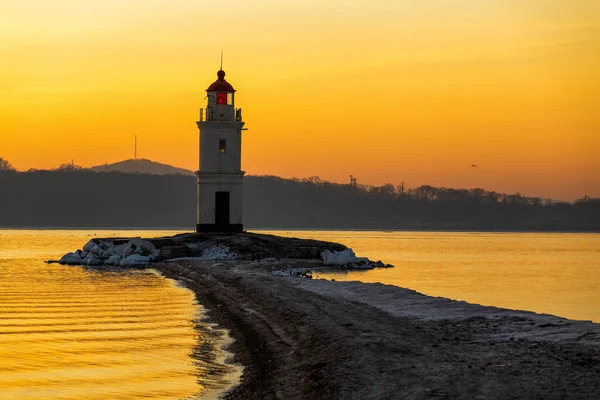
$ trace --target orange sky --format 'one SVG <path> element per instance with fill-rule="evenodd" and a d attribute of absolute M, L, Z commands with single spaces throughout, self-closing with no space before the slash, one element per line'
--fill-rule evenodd
<path fill-rule="evenodd" d="M 19 169 L 55 167 L 72 159 L 79 165 L 90 166 L 133 157 L 133 136 L 138 134 L 138 156 L 196 170 L 198 138 L 195 123 L 208 85 L 216 79 L 221 47 L 225 50 L 226 77 L 238 91 L 235 104 L 243 108 L 248 131 L 244 133 L 243 167 L 248 173 L 303 177 L 314 175 L 342 183 L 352 174 L 363 184 L 404 183 L 411 187 L 427 184 L 450 187 L 480 187 L 497 191 L 570 200 L 586 195 L 600 197 L 600 3 L 596 0 L 330 0 L 278 1 L 128 0 L 85 1 L 81 0 L 0 0 L 0 154 Z"/>

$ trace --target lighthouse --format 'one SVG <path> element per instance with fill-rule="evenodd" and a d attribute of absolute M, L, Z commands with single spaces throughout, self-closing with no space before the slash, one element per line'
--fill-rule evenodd
<path fill-rule="evenodd" d="M 200 109 L 200 117 L 197 123 L 199 131 L 199 169 L 196 173 L 197 177 L 197 211 L 196 232 L 243 232 L 242 215 L 242 207 L 243 179 L 245 172 L 241 170 L 241 133 L 244 128 L 241 109 L 235 109 L 235 90 L 231 84 L 225 80 L 225 73 L 222 69 L 217 72 L 218 79 L 207 88 L 207 104 L 205 109 Z"/>

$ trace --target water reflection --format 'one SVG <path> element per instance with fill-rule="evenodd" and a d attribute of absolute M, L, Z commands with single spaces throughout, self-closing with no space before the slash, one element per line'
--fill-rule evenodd
<path fill-rule="evenodd" d="M 235 381 L 238 370 L 218 362 L 224 357 L 218 349 L 224 333 L 212 330 L 201 319 L 200 309 L 192 293 L 151 272 L 97 272 L 78 267 L 42 264 L 42 260 L 59 257 L 62 253 L 81 247 L 87 239 L 85 232 L 68 232 L 0 231 L 0 376 L 0 391 L 5 399 L 53 398 L 58 399 L 123 399 L 146 398 L 177 399 L 214 396 Z M 157 236 L 171 232 L 154 232 Z"/>
<path fill-rule="evenodd" d="M 334 274 L 329 272 L 317 273 L 320 277 L 339 280 L 356 280 L 366 282 L 380 282 L 413 289 L 422 293 L 483 304 L 559 315 L 567 318 L 600 321 L 600 234 L 566 233 L 505 233 L 475 232 L 427 232 L 277 231 L 273 234 L 334 241 L 342 243 L 354 249 L 357 254 L 393 264 L 396 268 Z"/>

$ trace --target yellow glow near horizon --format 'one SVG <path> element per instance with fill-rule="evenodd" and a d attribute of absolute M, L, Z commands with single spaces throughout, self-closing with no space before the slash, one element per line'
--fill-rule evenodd
<path fill-rule="evenodd" d="M 73 159 L 78 165 L 89 166 L 132 158 L 134 135 L 138 134 L 139 156 L 189 169 L 197 169 L 197 110 L 204 105 L 205 88 L 216 79 L 220 50 L 224 47 L 227 78 L 238 91 L 236 101 L 243 109 L 249 130 L 244 136 L 243 168 L 249 173 L 299 177 L 315 175 L 342 183 L 351 173 L 364 183 L 470 187 L 570 200 L 585 195 L 600 197 L 600 27 L 600 5 L 597 1 L 481 0 L 349 0 L 288 2 L 235 0 L 226 3 L 191 0 L 80 1 L 0 0 L 0 154 L 19 169 L 51 168 Z"/>

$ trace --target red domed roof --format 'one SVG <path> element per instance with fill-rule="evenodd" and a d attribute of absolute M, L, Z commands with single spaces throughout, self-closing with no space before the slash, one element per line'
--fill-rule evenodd
<path fill-rule="evenodd" d="M 214 82 L 210 85 L 206 91 L 232 92 L 235 92 L 235 90 L 230 83 L 229 83 L 224 79 L 225 75 L 225 73 L 223 70 L 219 70 L 217 74 L 218 78 L 218 80 Z"/>

